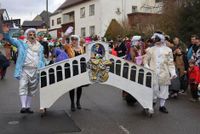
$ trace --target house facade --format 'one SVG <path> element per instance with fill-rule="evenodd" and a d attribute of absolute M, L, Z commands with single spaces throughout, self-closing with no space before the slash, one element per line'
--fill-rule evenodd
<path fill-rule="evenodd" d="M 0 7 L 0 33 L 2 33 L 2 27 L 1 27 L 4 21 L 6 21 L 10 20 L 9 17 L 8 13 L 7 13 L 6 9 L 1 9 Z"/>
<path fill-rule="evenodd" d="M 74 33 L 83 37 L 88 36 L 97 35 L 103 37 L 109 25 L 113 19 L 117 20 L 118 22 L 122 24 L 122 22 L 127 21 L 128 17 L 127 15 L 131 13 L 137 12 L 141 12 L 150 13 L 158 12 L 156 6 L 156 5 L 161 2 L 157 0 L 67 0 L 51 15 L 50 20 L 50 29 L 49 31 L 53 38 L 56 38 L 61 36 L 63 32 L 68 28 L 66 27 L 73 26 L 74 28 Z"/>
<path fill-rule="evenodd" d="M 20 36 L 21 32 L 20 34 L 21 20 L 19 19 L 10 19 L 9 15 L 8 14 L 6 9 L 1 9 L 0 7 L 0 35 L 3 31 L 2 32 L 2 27 L 1 27 L 3 23 L 7 23 L 10 27 L 10 31 L 9 32 L 11 36 L 16 37 Z"/>
<path fill-rule="evenodd" d="M 51 13 L 44 10 L 45 11 L 43 11 L 32 20 L 33 21 L 41 21 L 45 22 L 45 27 L 47 28 L 48 27 L 49 29 L 49 17 L 47 16 L 51 16 Z"/>
<path fill-rule="evenodd" d="M 26 30 L 30 28 L 34 28 L 38 30 L 41 30 L 46 31 L 46 25 L 44 21 L 24 21 L 22 25 L 22 30 L 26 31 Z"/>

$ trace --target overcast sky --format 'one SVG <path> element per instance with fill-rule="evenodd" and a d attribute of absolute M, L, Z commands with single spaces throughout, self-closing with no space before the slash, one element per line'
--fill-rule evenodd
<path fill-rule="evenodd" d="M 20 18 L 22 22 L 25 20 L 32 20 L 35 16 L 39 14 L 44 10 L 46 10 L 46 0 L 0 0 L 1 8 L 3 8 L 7 9 L 7 11 L 10 17 L 14 18 L 12 19 L 16 19 Z M 54 12 L 65 0 L 49 0 L 49 10 L 50 12 Z"/>

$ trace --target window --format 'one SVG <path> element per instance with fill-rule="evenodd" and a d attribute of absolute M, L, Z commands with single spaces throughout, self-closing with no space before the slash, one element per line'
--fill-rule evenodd
<path fill-rule="evenodd" d="M 81 29 L 81 36 L 84 37 L 86 36 L 86 29 L 87 28 L 83 27 Z"/>
<path fill-rule="evenodd" d="M 57 24 L 61 24 L 61 18 L 57 18 Z"/>
<path fill-rule="evenodd" d="M 89 16 L 91 16 L 95 15 L 95 5 L 93 4 L 94 5 L 90 5 L 89 8 Z"/>
<path fill-rule="evenodd" d="M 84 7 L 80 9 L 80 18 L 85 18 L 85 7 Z"/>
<path fill-rule="evenodd" d="M 1 17 L 2 17 L 4 18 L 0 18 L 1 19 L 5 20 L 9 20 L 9 17 L 5 11 L 3 11 L 3 13 Z M 1 5 L 1 4 L 0 3 L 0 5 Z"/>
<path fill-rule="evenodd" d="M 54 26 L 54 20 L 52 20 L 52 26 Z"/>
<path fill-rule="evenodd" d="M 163 0 L 155 0 L 156 3 L 163 2 Z"/>
<path fill-rule="evenodd" d="M 96 35 L 95 34 L 95 26 L 90 26 L 90 36 Z"/>
<path fill-rule="evenodd" d="M 137 12 L 137 6 L 132 6 L 132 13 Z"/>
<path fill-rule="evenodd" d="M 69 19 L 70 21 L 74 21 L 74 14 L 70 14 L 69 17 Z"/>
<path fill-rule="evenodd" d="M 121 14 L 120 8 L 117 8 L 116 10 L 116 14 L 119 15 Z"/>

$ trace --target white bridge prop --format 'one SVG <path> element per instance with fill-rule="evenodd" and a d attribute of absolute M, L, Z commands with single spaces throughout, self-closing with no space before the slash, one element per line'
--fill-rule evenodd
<path fill-rule="evenodd" d="M 87 67 L 87 62 L 91 59 L 92 49 L 97 43 L 104 47 L 105 53 L 103 58 L 112 62 L 109 72 L 109 77 L 107 81 L 100 84 L 105 84 L 110 85 L 125 91 L 132 95 L 143 107 L 143 108 L 147 109 L 153 113 L 153 92 L 152 88 L 153 82 L 153 72 L 150 70 L 141 66 L 138 66 L 123 59 L 114 56 L 109 53 L 109 48 L 107 44 L 100 42 L 95 42 L 88 45 L 87 48 L 86 53 L 82 55 L 48 66 L 40 70 L 40 108 L 43 109 L 50 108 L 56 101 L 58 99 L 63 95 L 73 89 L 81 86 L 94 83 L 90 81 L 89 74 L 89 70 Z"/>

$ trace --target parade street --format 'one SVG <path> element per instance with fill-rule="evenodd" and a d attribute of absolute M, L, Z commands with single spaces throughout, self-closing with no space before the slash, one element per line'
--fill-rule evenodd
<path fill-rule="evenodd" d="M 193 103 L 189 101 L 189 96 L 182 95 L 176 100 L 169 100 L 167 106 L 170 113 L 166 114 L 160 113 L 156 106 L 155 113 L 151 119 L 142 113 L 142 108 L 138 103 L 134 106 L 128 106 L 121 96 L 121 90 L 109 86 L 101 85 L 90 85 L 89 87 L 85 87 L 83 91 L 83 95 L 81 99 L 82 109 L 75 112 L 70 112 L 70 106 L 69 93 L 60 98 L 48 111 L 49 111 L 45 117 L 41 118 L 38 110 L 39 108 L 39 98 L 38 93 L 34 99 L 33 109 L 36 112 L 32 115 L 22 115 L 19 113 L 20 105 L 18 94 L 18 81 L 13 78 L 13 73 L 14 67 L 13 65 L 8 69 L 7 78 L 1 81 L 0 82 L 0 134 L 64 134 L 68 133 L 77 134 L 200 134 L 200 120 L 199 116 L 200 110 L 200 103 Z"/>
<path fill-rule="evenodd" d="M 200 134 L 200 22 L 200 0 L 28 0 L 0 0 L 0 134 Z"/>

